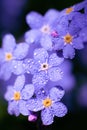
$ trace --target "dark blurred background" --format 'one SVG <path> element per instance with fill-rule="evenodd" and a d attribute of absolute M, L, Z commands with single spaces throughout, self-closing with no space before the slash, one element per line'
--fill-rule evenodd
<path fill-rule="evenodd" d="M 24 130 L 24 129 L 29 130 L 34 130 L 32 129 L 39 130 L 56 130 L 54 129 L 66 130 L 75 129 L 75 130 L 80 128 L 83 129 L 87 129 L 87 58 L 86 54 L 87 50 L 87 44 L 84 49 L 80 51 L 76 51 L 76 57 L 72 60 L 73 68 L 72 72 L 74 75 L 76 79 L 76 85 L 75 85 L 73 90 L 66 93 L 63 99 L 63 101 L 66 105 L 68 108 L 68 113 L 65 117 L 61 118 L 56 118 L 55 116 L 54 122 L 52 125 L 48 126 L 42 126 L 40 120 L 36 120 L 38 121 L 32 123 L 27 120 L 27 117 L 25 117 L 21 115 L 19 117 L 11 116 L 7 113 L 7 102 L 4 100 L 3 95 L 4 93 L 2 83 L 0 86 L 0 128 L 2 128 L 4 130 L 13 130 L 17 129 Z M 4 34 L 8 33 L 12 33 L 15 37 L 16 39 L 20 39 L 23 35 L 29 28 L 25 20 L 26 14 L 30 12 L 31 11 L 36 11 L 42 14 L 44 14 L 48 9 L 53 8 L 61 11 L 63 9 L 70 6 L 80 2 L 82 2 L 82 0 L 0 0 L 0 42 L 1 44 L 1 40 Z"/>

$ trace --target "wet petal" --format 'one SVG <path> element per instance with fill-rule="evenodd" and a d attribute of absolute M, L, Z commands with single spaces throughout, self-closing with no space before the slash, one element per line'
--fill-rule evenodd
<path fill-rule="evenodd" d="M 84 10 L 86 15 L 87 13 L 87 6 L 85 4 L 85 9 Z"/>
<path fill-rule="evenodd" d="M 49 125 L 53 123 L 53 120 L 54 116 L 51 110 L 51 109 L 48 108 L 41 111 L 41 118 L 43 125 Z"/>
<path fill-rule="evenodd" d="M 75 11 L 78 11 L 83 9 L 87 3 L 87 1 L 86 0 L 81 2 L 80 2 L 75 5 L 74 8 L 75 6 Z"/>
<path fill-rule="evenodd" d="M 60 101 L 60 100 L 64 95 L 65 92 L 63 88 L 61 87 L 54 87 L 50 90 L 50 94 L 49 94 L 51 99 L 54 101 Z"/>
<path fill-rule="evenodd" d="M 30 113 L 26 106 L 26 101 L 21 100 L 19 103 L 19 110 L 21 114 L 25 116 L 30 114 Z"/>
<path fill-rule="evenodd" d="M 11 101 L 13 97 L 14 93 L 14 91 L 13 86 L 9 86 L 8 85 L 7 90 L 4 96 L 4 97 L 7 101 Z"/>
<path fill-rule="evenodd" d="M 11 115 L 19 116 L 19 114 L 20 114 L 18 105 L 14 100 L 12 103 L 11 101 L 8 105 L 8 113 Z"/>
<path fill-rule="evenodd" d="M 22 99 L 26 100 L 27 99 L 31 98 L 33 96 L 34 92 L 34 86 L 32 84 L 29 84 L 25 85 L 25 86 L 21 93 L 22 97 Z"/>
<path fill-rule="evenodd" d="M 32 59 L 26 59 L 23 61 L 24 67 L 26 72 L 29 73 L 34 74 L 39 71 L 40 65 L 38 62 Z"/>
<path fill-rule="evenodd" d="M 40 49 L 35 49 L 34 54 L 34 59 L 38 61 L 39 62 L 43 63 L 46 62 L 47 58 L 48 60 L 48 55 L 47 51 L 43 48 L 38 48 Z"/>
<path fill-rule="evenodd" d="M 49 79 L 52 81 L 57 81 L 62 79 L 63 75 L 63 73 L 61 69 L 57 67 L 53 67 L 48 70 Z"/>
<path fill-rule="evenodd" d="M 20 91 L 23 87 L 25 82 L 25 76 L 23 75 L 19 76 L 18 76 L 14 84 L 14 89 L 15 87 L 16 91 Z"/>
<path fill-rule="evenodd" d="M 63 55 L 66 59 L 67 58 L 73 59 L 75 55 L 75 51 L 72 45 L 66 45 L 63 50 Z"/>
<path fill-rule="evenodd" d="M 51 51 L 52 49 L 52 44 L 53 44 L 50 36 L 46 35 L 44 35 L 41 39 L 40 43 L 41 41 L 41 45 L 44 49 L 49 50 Z"/>
<path fill-rule="evenodd" d="M 35 112 L 42 110 L 44 107 L 42 103 L 42 100 L 40 99 L 31 99 L 27 102 L 26 106 L 28 109 L 29 110 Z"/>
<path fill-rule="evenodd" d="M 14 56 L 15 58 L 20 60 L 26 57 L 28 53 L 29 47 L 29 45 L 25 43 L 19 43 L 14 51 Z"/>
<path fill-rule="evenodd" d="M 76 14 L 73 18 L 73 23 L 74 21 L 77 26 L 78 27 L 82 29 L 83 28 L 87 25 L 86 20 L 87 16 L 86 18 L 85 14 L 80 13 Z M 74 28 L 74 27 L 73 26 L 73 28 Z"/>
<path fill-rule="evenodd" d="M 76 49 L 83 49 L 84 47 L 82 38 L 77 38 L 73 40 L 73 47 Z"/>
<path fill-rule="evenodd" d="M 56 53 L 52 53 L 54 54 L 50 55 L 49 60 L 49 66 L 57 66 L 61 64 L 64 60 L 65 59 L 58 56 L 57 55 Z"/>
<path fill-rule="evenodd" d="M 64 43 L 63 39 L 59 38 L 60 39 L 53 39 L 53 49 L 56 50 L 62 50 L 64 47 Z"/>
<path fill-rule="evenodd" d="M 24 74 L 25 72 L 25 67 L 23 63 L 23 61 L 21 61 L 13 60 L 12 63 L 12 72 L 16 75 Z"/>
<path fill-rule="evenodd" d="M 35 74 L 32 79 L 32 83 L 34 84 L 36 90 L 37 89 L 38 89 L 44 86 L 45 86 L 45 85 L 48 81 L 48 77 L 45 72 L 42 72 Z"/>
<path fill-rule="evenodd" d="M 58 117 L 62 117 L 66 115 L 67 113 L 67 108 L 64 104 L 60 102 L 55 102 L 57 103 L 54 103 L 52 107 L 54 112 L 54 115 Z"/>
<path fill-rule="evenodd" d="M 79 35 L 83 41 L 83 42 L 87 42 L 87 27 L 83 28 L 80 32 Z"/>

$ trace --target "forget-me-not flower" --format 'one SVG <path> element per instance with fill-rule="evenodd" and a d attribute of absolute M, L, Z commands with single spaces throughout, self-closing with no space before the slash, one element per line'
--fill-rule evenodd
<path fill-rule="evenodd" d="M 83 49 L 84 48 L 83 41 L 83 40 L 79 34 L 81 30 L 80 26 L 77 25 L 79 24 L 75 24 L 75 21 L 72 21 L 69 25 L 65 24 L 62 26 L 58 25 L 56 29 L 57 29 L 59 36 L 56 40 L 54 37 L 54 48 L 57 50 L 63 50 L 63 54 L 64 58 L 70 58 L 70 59 L 74 58 L 75 54 L 75 49 Z"/>
<path fill-rule="evenodd" d="M 8 34 L 6 35 L 5 35 L 2 42 L 3 42 L 2 47 L 1 49 L 0 47 L 0 78 L 5 79 L 3 80 L 8 80 L 10 78 L 12 71 L 13 73 L 19 75 L 17 74 L 22 74 L 24 73 L 23 60 L 26 56 L 28 52 L 29 48 L 29 45 L 26 43 L 22 43 L 16 44 L 15 38 L 12 36 L 14 35 Z"/>
<path fill-rule="evenodd" d="M 65 105 L 61 102 L 60 103 L 61 98 L 65 95 L 64 94 L 65 91 L 60 87 L 58 88 L 54 87 L 51 89 L 50 90 L 48 95 L 42 98 L 29 99 L 31 100 L 27 101 L 27 105 L 26 105 L 28 109 L 29 110 L 30 110 L 34 112 L 35 112 L 41 111 L 41 119 L 43 124 L 45 125 L 49 125 L 53 123 L 54 116 L 61 117 L 65 116 L 67 112 L 67 109 Z"/>
<path fill-rule="evenodd" d="M 18 76 L 14 84 L 14 86 L 11 85 L 7 86 L 7 92 L 5 94 L 5 98 L 8 102 L 8 113 L 12 115 L 13 115 L 13 114 L 17 116 L 21 113 L 23 115 L 29 115 L 30 113 L 28 109 L 26 107 L 26 101 L 28 100 L 33 96 L 34 92 L 34 86 L 32 84 L 28 84 L 24 85 L 25 83 L 25 76 L 23 75 L 19 76 Z"/>
<path fill-rule="evenodd" d="M 29 30 L 29 31 L 25 33 L 25 41 L 30 44 L 33 43 L 38 43 L 36 44 L 40 43 L 42 47 L 46 49 L 47 50 L 52 50 L 52 37 L 50 36 L 55 36 L 53 37 L 57 36 L 57 32 L 55 32 L 54 26 L 54 22 L 58 16 L 59 12 L 58 11 L 54 9 L 50 9 L 50 11 L 49 9 L 43 17 L 42 15 L 38 13 L 33 11 L 29 13 L 26 17 L 26 21 L 29 26 L 30 26 L 31 30 Z"/>
<path fill-rule="evenodd" d="M 73 16 L 80 14 L 78 13 L 81 12 L 82 8 L 83 10 L 84 8 L 87 3 L 87 1 L 83 1 L 83 2 L 78 3 L 74 5 L 67 8 L 66 8 L 60 12 L 60 18 L 63 17 L 65 17 L 69 20 L 73 20 Z"/>
<path fill-rule="evenodd" d="M 43 86 L 49 81 L 47 80 L 56 81 L 61 80 L 63 76 L 63 72 L 62 71 L 58 66 L 63 63 L 64 58 L 62 58 L 58 57 L 56 53 L 52 53 L 50 56 L 48 53 L 44 48 L 38 48 L 40 49 L 35 49 L 34 52 L 34 58 L 32 59 L 28 59 L 26 62 L 27 71 L 31 72 L 31 74 L 33 74 L 32 82 L 35 86 L 39 87 L 37 86 Z"/>

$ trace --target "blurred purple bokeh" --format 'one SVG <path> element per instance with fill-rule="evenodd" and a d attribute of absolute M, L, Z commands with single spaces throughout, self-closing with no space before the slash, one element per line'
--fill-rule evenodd
<path fill-rule="evenodd" d="M 5 32 L 3 31 L 12 31 L 14 29 L 18 29 L 16 28 L 20 25 L 21 15 L 22 13 L 24 8 L 27 1 L 28 0 L 0 0 L 0 7 L 1 5 L 0 10 L 0 27 L 3 33 Z"/>

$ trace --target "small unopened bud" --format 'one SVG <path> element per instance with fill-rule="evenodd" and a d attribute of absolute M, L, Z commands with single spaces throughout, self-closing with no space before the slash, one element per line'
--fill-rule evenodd
<path fill-rule="evenodd" d="M 28 116 L 28 121 L 29 121 L 33 122 L 37 120 L 37 116 L 32 114 Z"/>

